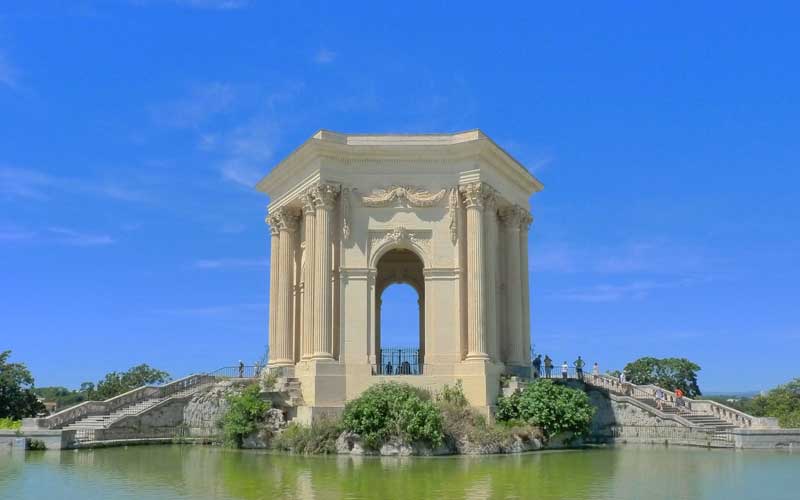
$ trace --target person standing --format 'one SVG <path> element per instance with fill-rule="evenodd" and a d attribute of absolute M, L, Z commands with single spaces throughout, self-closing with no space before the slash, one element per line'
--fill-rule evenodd
<path fill-rule="evenodd" d="M 663 405 L 665 397 L 665 395 L 664 391 L 660 388 L 658 388 L 655 392 L 656 408 L 661 411 L 663 411 Z"/>
<path fill-rule="evenodd" d="M 584 380 L 583 373 L 583 368 L 585 364 L 580 355 L 579 355 L 577 359 L 574 361 L 574 365 L 576 370 L 576 375 L 579 380 L 582 381 Z"/>
<path fill-rule="evenodd" d="M 239 360 L 238 369 L 238 374 L 239 378 L 243 378 L 244 374 L 244 364 L 242 360 Z"/>
<path fill-rule="evenodd" d="M 564 361 L 561 368 L 562 375 L 562 379 L 565 380 L 568 378 L 568 363 L 565 361 Z"/>
<path fill-rule="evenodd" d="M 684 402 L 683 398 L 684 394 L 682 390 L 680 388 L 676 388 L 675 391 L 675 398 L 676 396 L 675 405 L 679 408 L 684 406 Z"/>
<path fill-rule="evenodd" d="M 534 378 L 539 378 L 540 375 L 541 365 L 542 364 L 541 353 L 534 358 L 533 362 L 534 374 Z"/>
<path fill-rule="evenodd" d="M 598 362 L 594 362 L 592 370 L 592 373 L 594 381 L 597 382 L 599 378 L 600 374 Z"/>
<path fill-rule="evenodd" d="M 549 356 L 550 355 L 545 355 L 544 362 L 544 363 L 546 378 L 550 379 L 553 365 L 552 360 Z"/>

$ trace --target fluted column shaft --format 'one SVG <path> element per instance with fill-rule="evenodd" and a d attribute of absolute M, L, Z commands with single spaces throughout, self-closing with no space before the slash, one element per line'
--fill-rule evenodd
<path fill-rule="evenodd" d="M 507 274 L 506 278 L 507 288 L 507 303 L 508 307 L 507 316 L 508 333 L 505 353 L 506 361 L 513 364 L 523 364 L 524 360 L 523 352 L 522 328 L 523 330 L 522 299 L 520 245 L 520 211 L 518 207 L 512 207 L 504 210 L 503 217 L 506 226 L 507 244 Z"/>
<path fill-rule="evenodd" d="M 483 198 L 484 188 L 480 182 L 463 186 L 462 191 L 464 195 L 467 217 L 467 254 L 468 258 L 467 267 L 468 278 L 467 283 L 468 312 L 467 339 L 468 350 L 466 360 L 484 360 L 489 359 L 487 352 L 486 325 L 484 302 L 484 267 Z"/>
<path fill-rule="evenodd" d="M 497 256 L 498 236 L 497 217 L 495 193 L 490 191 L 485 198 L 484 216 L 485 220 L 485 278 L 486 282 L 485 291 L 486 325 L 486 333 L 488 344 L 488 354 L 492 359 L 499 360 L 499 336 L 497 306 L 497 274 L 498 260 Z"/>
<path fill-rule="evenodd" d="M 533 220 L 529 212 L 524 211 L 521 218 L 520 242 L 521 271 L 520 276 L 522 279 L 522 306 L 523 318 L 522 322 L 523 340 L 523 360 L 526 365 L 530 365 L 531 347 L 530 308 L 530 285 L 529 281 L 530 277 L 528 251 L 528 241 L 529 227 Z"/>
<path fill-rule="evenodd" d="M 269 297 L 269 330 L 268 330 L 269 360 L 270 364 L 277 354 L 276 340 L 278 336 L 277 323 L 277 309 L 280 269 L 279 266 L 279 234 L 278 223 L 275 217 L 269 216 L 265 219 L 270 228 L 270 268 Z"/>
<path fill-rule="evenodd" d="M 303 203 L 304 223 L 305 257 L 303 272 L 304 291 L 303 300 L 301 346 L 301 359 L 308 359 L 312 357 L 314 350 L 314 333 L 315 313 L 314 306 L 316 261 L 315 250 L 316 244 L 315 209 L 313 197 L 307 192 L 301 199 Z"/>
<path fill-rule="evenodd" d="M 279 224 L 280 237 L 279 246 L 279 275 L 276 330 L 275 347 L 276 352 L 271 365 L 276 366 L 286 366 L 294 364 L 293 320 L 293 292 L 295 235 L 297 228 L 297 215 L 286 208 L 280 208 L 276 214 Z"/>
<path fill-rule="evenodd" d="M 332 259 L 331 222 L 332 212 L 335 206 L 335 201 L 339 191 L 338 186 L 330 185 L 319 185 L 314 190 L 316 235 L 315 250 L 315 285 L 314 304 L 318 314 L 314 322 L 314 340 L 313 359 L 333 359 L 332 291 L 331 274 Z"/>

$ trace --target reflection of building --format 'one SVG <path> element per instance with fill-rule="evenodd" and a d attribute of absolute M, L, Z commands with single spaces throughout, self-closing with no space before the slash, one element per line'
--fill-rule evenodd
<path fill-rule="evenodd" d="M 433 388 L 462 379 L 466 395 L 475 406 L 488 407 L 496 399 L 499 377 L 505 373 L 530 374 L 530 329 L 528 271 L 529 196 L 543 187 L 523 166 L 478 130 L 454 134 L 430 135 L 351 135 L 320 131 L 298 148 L 256 186 L 271 197 L 267 221 L 271 229 L 269 346 L 271 364 L 300 379 L 306 407 L 300 414 L 304 418 L 319 411 L 338 408 L 373 383 L 406 375 L 402 381 Z M 419 330 L 419 345 L 400 352 L 382 350 L 380 330 L 381 293 L 389 284 L 401 282 L 411 284 L 419 294 L 419 325 L 408 325 Z"/>

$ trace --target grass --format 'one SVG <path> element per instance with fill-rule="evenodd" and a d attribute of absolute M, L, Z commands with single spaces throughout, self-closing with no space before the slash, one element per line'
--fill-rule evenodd
<path fill-rule="evenodd" d="M 9 418 L 0 418 L 0 429 L 9 430 L 19 430 L 23 423 L 19 420 L 13 420 Z"/>

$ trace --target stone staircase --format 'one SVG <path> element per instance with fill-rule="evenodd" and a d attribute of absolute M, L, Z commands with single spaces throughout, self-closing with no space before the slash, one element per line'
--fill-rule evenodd
<path fill-rule="evenodd" d="M 90 415 L 81 418 L 63 427 L 62 430 L 72 430 L 76 431 L 75 441 L 79 444 L 95 440 L 95 430 L 106 429 L 115 423 L 126 417 L 139 415 L 167 401 L 189 397 L 213 385 L 216 381 L 211 381 L 173 392 L 167 395 L 150 397 L 122 407 L 108 414 Z"/>
<path fill-rule="evenodd" d="M 667 415 L 673 415 L 681 419 L 692 427 L 708 431 L 721 436 L 736 428 L 757 428 L 773 427 L 777 424 L 771 419 L 755 417 L 713 401 L 707 400 L 695 400 L 685 397 L 678 399 L 674 392 L 651 385 L 641 386 L 629 383 L 620 382 L 615 378 L 604 375 L 595 376 L 585 375 L 582 380 L 587 385 L 602 389 L 619 396 L 631 397 L 655 410 Z M 660 410 L 654 395 L 658 390 L 662 391 L 664 396 Z"/>

